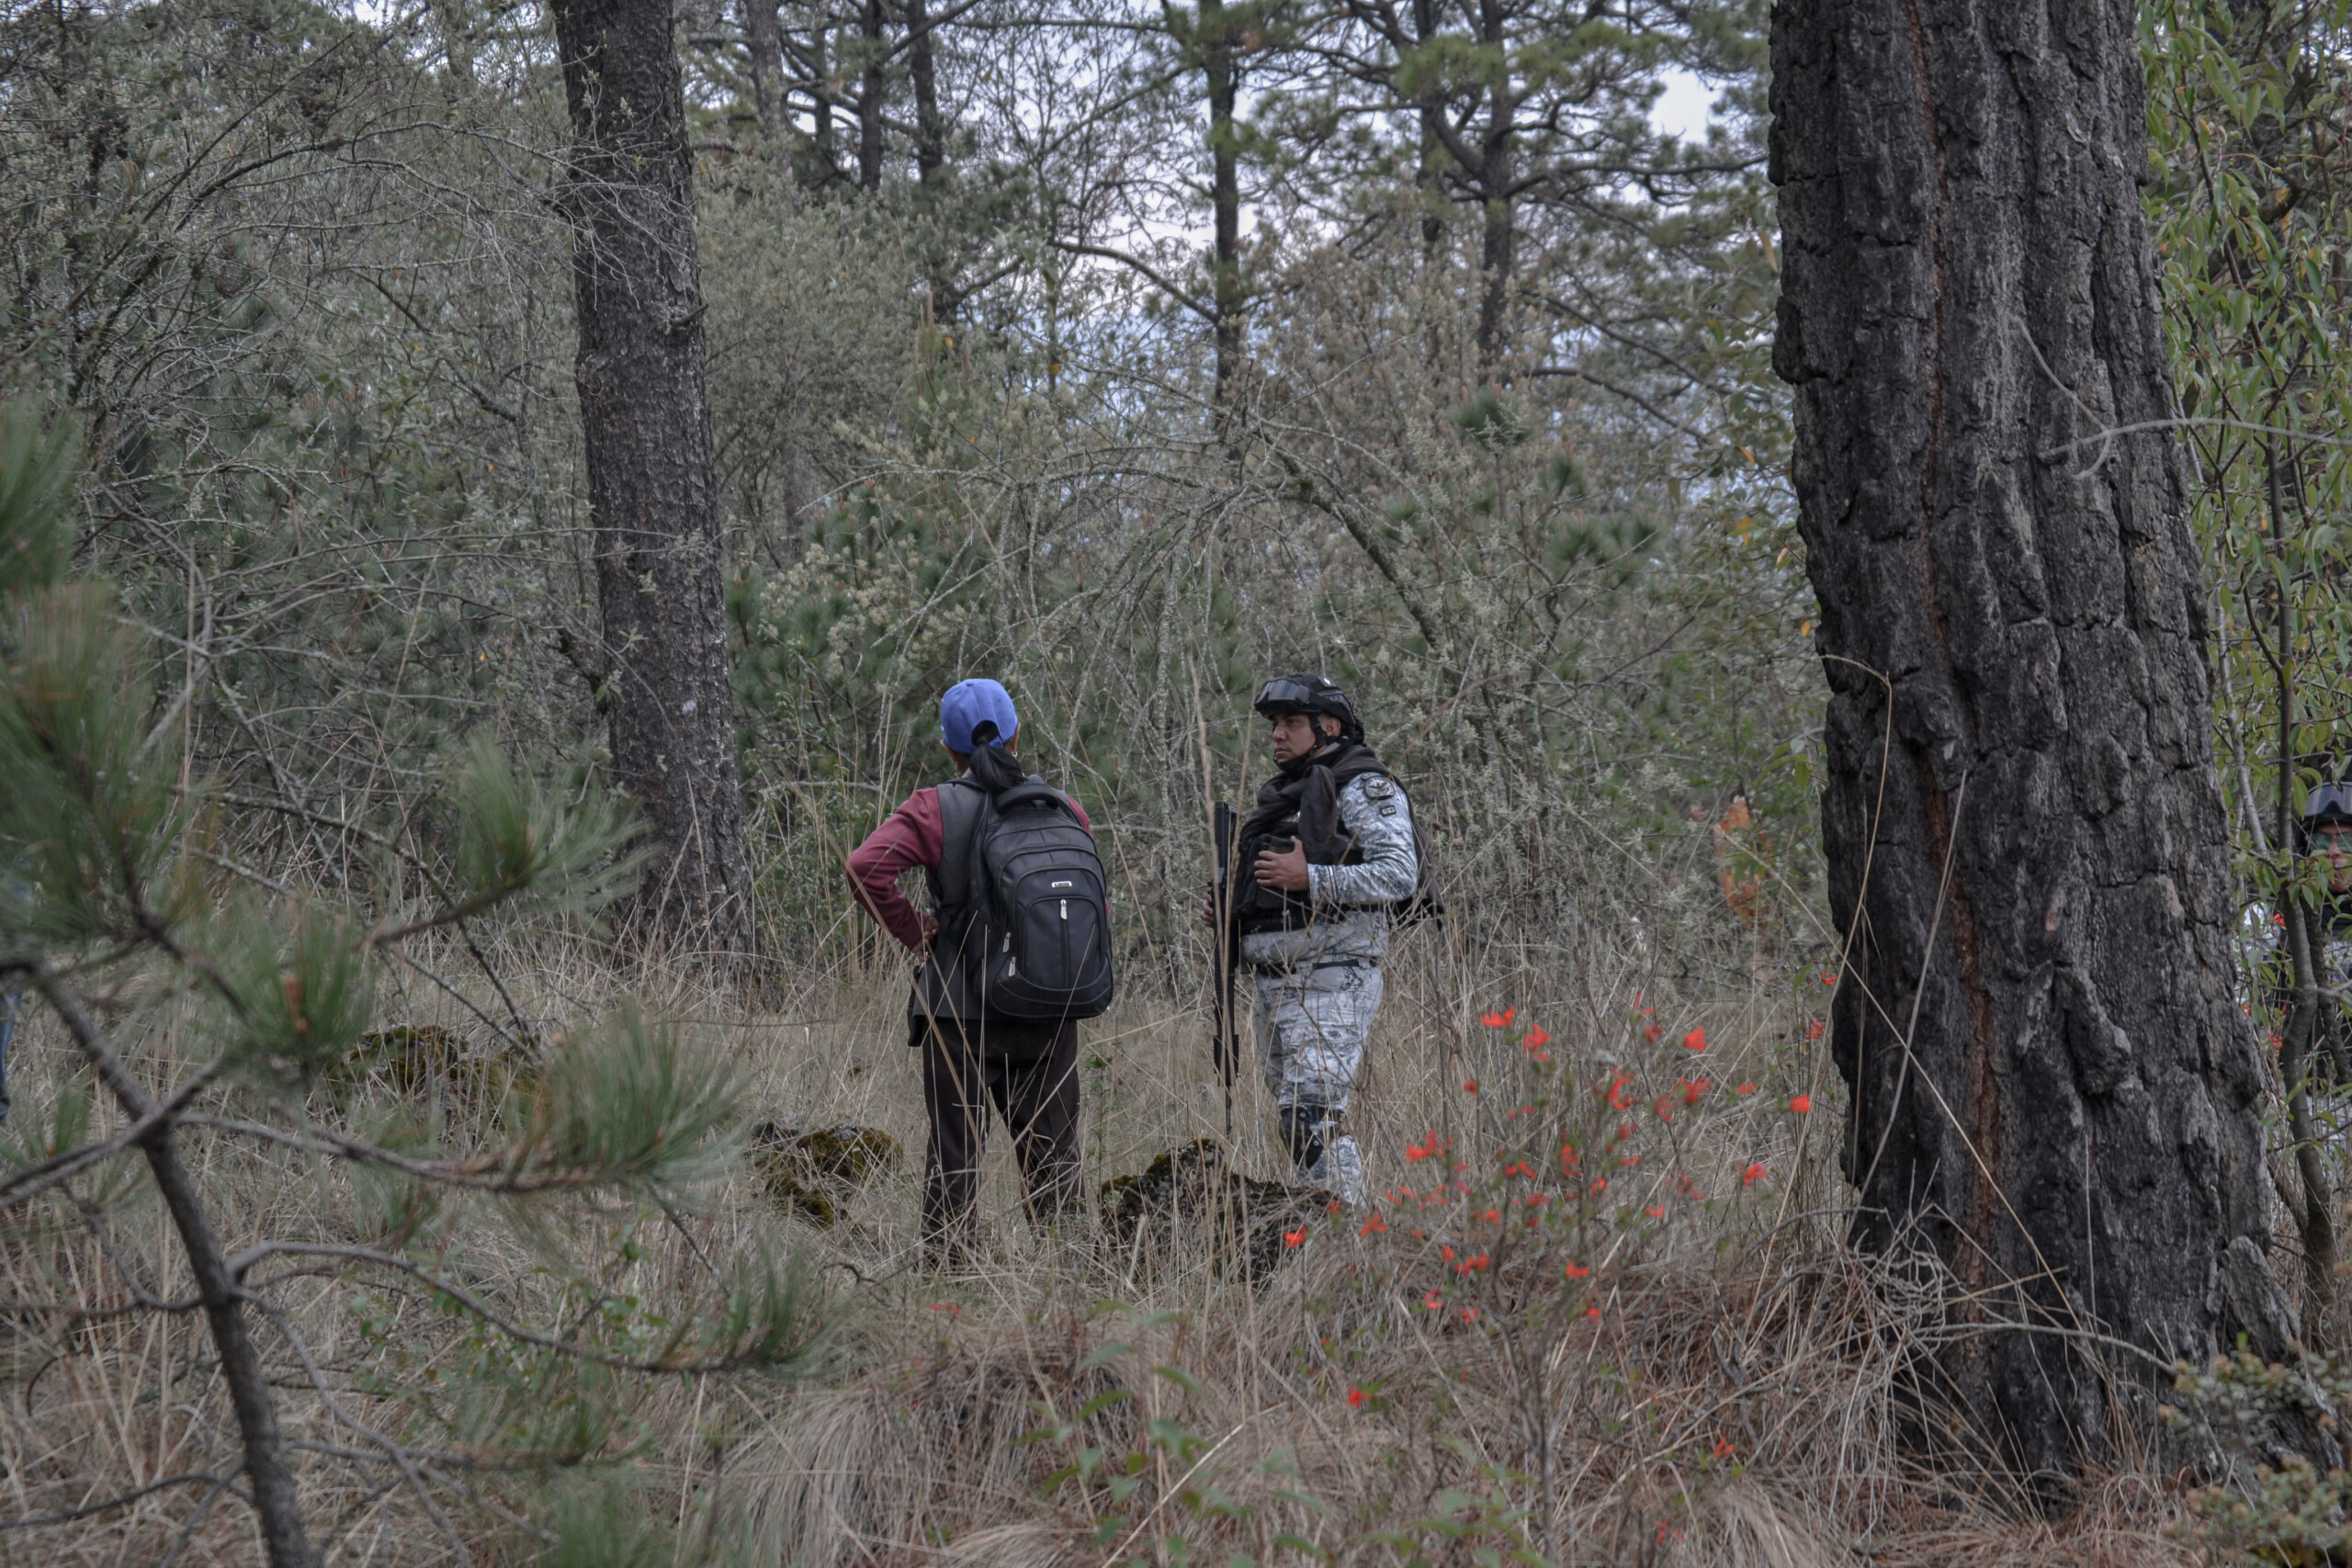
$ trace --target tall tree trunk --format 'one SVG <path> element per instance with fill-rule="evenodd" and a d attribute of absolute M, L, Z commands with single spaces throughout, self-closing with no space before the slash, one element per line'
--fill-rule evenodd
<path fill-rule="evenodd" d="M 1213 308 L 1215 311 L 1216 392 L 1220 423 L 1241 357 L 1244 306 L 1239 263 L 1239 208 L 1235 115 L 1239 73 L 1235 63 L 1233 25 L 1220 0 L 1201 0 L 1196 32 L 1207 86 L 1214 219 Z"/>
<path fill-rule="evenodd" d="M 827 188 L 839 175 L 834 113 L 837 97 L 831 57 L 831 30 L 826 21 L 826 13 L 820 9 L 816 15 L 811 35 L 812 123 L 809 168 L 805 183 L 812 189 Z"/>
<path fill-rule="evenodd" d="M 742 953 L 752 943 L 748 873 L 722 592 L 724 562 L 712 460 L 697 254 L 682 89 L 667 0 L 557 0 L 553 13 L 575 141 L 565 198 L 573 231 L 580 395 L 609 690 L 611 750 L 616 780 L 640 803 L 656 853 L 627 916 L 639 935 L 677 950 Z"/>
<path fill-rule="evenodd" d="M 449 76 L 454 80 L 470 84 L 476 79 L 471 22 L 463 0 L 433 0 L 432 11 L 443 42 L 445 61 Z"/>
<path fill-rule="evenodd" d="M 776 0 L 742 0 L 743 27 L 752 84 L 755 110 L 761 135 L 771 149 L 781 145 L 783 124 L 783 50 Z"/>
<path fill-rule="evenodd" d="M 883 41 L 884 32 L 883 0 L 864 0 L 859 26 L 866 54 L 858 105 L 859 132 L 859 187 L 870 191 L 879 189 L 884 170 L 884 113 L 886 96 Z"/>
<path fill-rule="evenodd" d="M 1490 111 L 1476 181 L 1483 199 L 1484 228 L 1481 254 L 1482 289 L 1476 338 L 1480 372 L 1491 373 L 1502 356 L 1504 327 L 1514 261 L 1514 128 L 1519 101 L 1506 79 L 1498 79 L 1489 85 Z M 1509 50 L 1510 12 L 1497 0 L 1481 0 L 1482 31 L 1487 47 L 1499 54 Z"/>
<path fill-rule="evenodd" d="M 1445 110 L 1443 93 L 1435 84 L 1440 73 L 1431 72 L 1431 85 L 1424 86 L 1417 106 L 1419 132 L 1419 159 L 1415 179 L 1424 206 L 1419 228 L 1425 251 L 1434 253 L 1444 234 L 1442 164 L 1447 155 L 1439 126 Z M 1424 48 L 1435 38 L 1439 26 L 1437 0 L 1413 0 L 1414 39 Z"/>
<path fill-rule="evenodd" d="M 915 101 L 916 158 L 920 184 L 926 188 L 934 187 L 944 179 L 946 135 L 938 103 L 934 47 L 925 0 L 906 0 L 905 17 L 909 34 L 909 73 Z"/>
<path fill-rule="evenodd" d="M 1787 252 L 1775 368 L 1796 388 L 1794 478 L 1830 688 L 1824 824 L 1834 915 L 1849 956 L 1835 998 L 1833 1052 L 1853 1098 L 1843 1157 L 1863 1200 L 1854 1235 L 1868 1249 L 1932 1254 L 1950 1273 L 1955 1318 L 1985 1325 L 1943 1350 L 1939 1374 L 1980 1454 L 2050 1480 L 2104 1455 L 2110 1425 L 2148 1421 L 2159 1372 L 2076 1335 L 2094 1332 L 2198 1362 L 2241 1325 L 2275 1343 L 2278 1325 L 2246 1322 L 2244 1303 L 2278 1296 L 2265 1259 L 2259 1055 L 2234 999 L 2225 823 L 2212 760 L 2206 631 L 2181 459 L 2165 430 L 2062 445 L 2174 412 L 2136 177 L 2144 164 L 2144 95 L 2129 0 L 1781 0 L 1772 25 L 1773 165 Z"/>

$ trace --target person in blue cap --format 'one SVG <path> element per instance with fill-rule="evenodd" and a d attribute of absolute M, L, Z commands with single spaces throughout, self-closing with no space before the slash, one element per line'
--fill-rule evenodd
<path fill-rule="evenodd" d="M 1050 1226 L 1078 1197 L 1080 1145 L 1076 1022 L 1072 1020 L 1030 1021 L 989 1016 L 973 997 L 964 967 L 931 953 L 940 920 L 912 906 L 897 887 L 902 872 L 920 865 L 930 883 L 934 911 L 943 908 L 942 863 L 965 865 L 979 797 L 1001 793 L 1028 780 L 1016 760 L 1020 720 L 1011 695 L 998 681 L 983 678 L 960 681 L 944 694 L 940 706 L 941 739 L 956 773 L 946 784 L 918 788 L 850 855 L 846 870 L 858 900 L 920 961 L 909 1006 L 910 1043 L 918 1049 L 930 1126 L 922 1221 L 924 1255 L 934 1267 L 957 1268 L 968 1258 L 991 1102 L 1012 1134 L 1033 1224 Z M 1092 831 L 1083 810 L 1073 798 L 1069 803 L 1080 825 Z"/>

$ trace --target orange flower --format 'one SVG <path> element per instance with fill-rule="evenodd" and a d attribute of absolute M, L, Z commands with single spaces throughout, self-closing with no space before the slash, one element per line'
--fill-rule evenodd
<path fill-rule="evenodd" d="M 1721 1460 L 1732 1458 L 1736 1451 L 1735 1447 L 1728 1439 L 1718 1439 L 1713 1450 L 1713 1457 Z"/>
<path fill-rule="evenodd" d="M 1770 1173 L 1765 1166 L 1759 1162 L 1751 1164 L 1743 1174 L 1743 1180 L 1745 1184 L 1750 1185 L 1768 1177 Z"/>
<path fill-rule="evenodd" d="M 1387 1228 L 1380 1216 L 1374 1214 L 1360 1230 L 1360 1236 L 1368 1236 L 1372 1235 L 1385 1233 Z"/>
<path fill-rule="evenodd" d="M 1826 987 L 1834 987 L 1838 982 L 1838 976 L 1829 972 L 1824 972 L 1821 976 L 1822 983 Z"/>
<path fill-rule="evenodd" d="M 1516 1010 L 1515 1006 L 1498 1012 L 1491 1011 L 1482 1013 L 1481 1021 L 1484 1026 L 1498 1029 L 1509 1027 L 1514 1021 Z"/>
<path fill-rule="evenodd" d="M 1306 1237 L 1306 1232 L 1303 1229 L 1283 1233 L 1285 1248 L 1295 1248 L 1302 1245 Z"/>
<path fill-rule="evenodd" d="M 1706 1050 L 1707 1043 L 1703 1026 L 1692 1030 L 1684 1036 L 1682 1043 L 1686 1049 L 1695 1052 Z"/>
<path fill-rule="evenodd" d="M 1348 1404 L 1352 1407 L 1363 1407 L 1368 1396 L 1365 1390 L 1360 1387 L 1350 1387 L 1346 1397 Z"/>
<path fill-rule="evenodd" d="M 1477 1080 L 1474 1079 L 1464 1080 L 1463 1087 L 1464 1091 L 1468 1093 L 1477 1093 L 1478 1086 Z"/>
<path fill-rule="evenodd" d="M 1439 1292 L 1433 1289 L 1426 1296 L 1422 1304 L 1428 1310 L 1436 1311 L 1441 1310 L 1443 1304 L 1442 1299 Z"/>
<path fill-rule="evenodd" d="M 1811 1109 L 1810 1094 L 1798 1094 L 1788 1102 L 1788 1109 L 1792 1112 L 1798 1114 L 1808 1114 Z"/>
<path fill-rule="evenodd" d="M 1565 1276 L 1569 1279 L 1581 1279 L 1589 1276 L 1590 1269 L 1571 1260 L 1565 1267 Z"/>
<path fill-rule="evenodd" d="M 1758 1086 L 1751 1082 L 1743 1082 L 1736 1089 L 1736 1094 L 1743 1097 L 1756 1092 Z"/>
<path fill-rule="evenodd" d="M 1441 1247 L 1442 1259 L 1451 1263 L 1456 1256 L 1455 1251 L 1449 1244 Z"/>
<path fill-rule="evenodd" d="M 1662 1220 L 1665 1216 L 1665 1211 L 1662 1207 L 1652 1206 L 1645 1209 L 1645 1213 L 1651 1218 Z"/>
<path fill-rule="evenodd" d="M 1661 1036 L 1663 1032 L 1659 1025 L 1652 1024 L 1644 1029 L 1644 1041 L 1650 1043 L 1656 1043 Z"/>
<path fill-rule="evenodd" d="M 1707 1089 L 1712 1087 L 1707 1079 L 1689 1080 L 1684 1086 L 1684 1105 L 1696 1105 Z"/>
<path fill-rule="evenodd" d="M 1550 1041 L 1551 1037 L 1546 1031 L 1538 1026 L 1531 1028 L 1522 1042 L 1523 1047 L 1532 1053 L 1538 1051 Z"/>
<path fill-rule="evenodd" d="M 1589 1307 L 1584 1315 L 1596 1320 L 1601 1316 L 1600 1309 L 1596 1305 Z"/>

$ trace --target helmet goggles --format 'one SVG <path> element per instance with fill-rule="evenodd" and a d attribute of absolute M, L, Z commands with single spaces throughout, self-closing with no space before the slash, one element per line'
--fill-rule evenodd
<path fill-rule="evenodd" d="M 1335 690 L 1325 682 L 1320 689 L 1306 677 L 1286 676 L 1266 681 L 1251 705 L 1256 711 L 1268 716 L 1291 713 L 1310 713 L 1330 711 L 1324 698 L 1324 692 Z"/>
<path fill-rule="evenodd" d="M 2306 801 L 2303 816 L 2306 827 L 2314 829 L 2335 826 L 2352 826 L 2352 783 L 2338 782 L 2322 784 L 2312 791 Z"/>
<path fill-rule="evenodd" d="M 1251 706 L 1260 714 L 1270 718 L 1295 714 L 1329 716 L 1340 722 L 1343 738 L 1361 743 L 1363 733 L 1361 721 L 1347 694 L 1334 682 L 1320 675 L 1301 674 L 1278 677 L 1264 682 Z"/>

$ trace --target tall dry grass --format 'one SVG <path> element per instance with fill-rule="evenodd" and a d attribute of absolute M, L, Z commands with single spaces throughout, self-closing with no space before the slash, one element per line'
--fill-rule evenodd
<path fill-rule="evenodd" d="M 760 1007 L 657 984 L 655 1009 L 691 1021 L 741 1074 L 748 1120 L 880 1127 L 902 1152 L 820 1232 L 772 1203 L 747 1169 L 693 1214 L 593 1213 L 468 1223 L 460 1249 L 468 1279 L 517 1313 L 562 1307 L 566 1235 L 627 1228 L 642 1255 L 605 1287 L 681 1305 L 707 1298 L 707 1261 L 765 1245 L 803 1248 L 833 1283 L 841 1322 L 828 1375 L 805 1386 L 719 1376 L 529 1383 L 526 1397 L 590 1402 L 614 1423 L 595 1454 L 511 1458 L 530 1412 L 468 1407 L 465 1388 L 495 1339 L 395 1280 L 279 1282 L 267 1335 L 315 1533 L 332 1563 L 524 1563 L 585 1472 L 628 1471 L 639 1512 L 677 1527 L 653 1561 L 823 1565 L 1283 1562 L 1691 1564 L 2140 1564 L 2194 1560 L 2170 1535 L 2181 1489 L 2157 1474 L 2114 1476 L 2058 1524 L 1906 1469 L 1893 1428 L 1909 1352 L 1943 1326 L 1839 1247 L 1834 1085 L 1809 1032 L 1821 981 L 1738 955 L 1694 980 L 1664 976 L 1637 943 L 1496 974 L 1427 932 L 1404 940 L 1351 1118 L 1388 1231 L 1329 1215 L 1255 1289 L 1198 1252 L 1134 1262 L 1096 1246 L 1088 1224 L 1032 1234 L 999 1128 L 983 1196 L 983 1262 L 950 1280 L 916 1267 L 922 1116 L 895 969 L 835 966 Z M 260 1548 L 233 1482 L 235 1438 L 199 1314 L 134 1313 L 125 1269 L 167 1302 L 187 1291 L 164 1217 L 131 1180 L 0 1218 L 6 1382 L 0 1388 L 0 1563 L 255 1563 Z M 1089 1184 L 1222 1124 L 1197 1004 L 1144 995 L 1083 1031 Z M 1543 1247 L 1476 1229 L 1492 1165 L 1529 1145 L 1514 1111 L 1542 1100 L 1543 1136 L 1610 1137 L 1622 1103 L 1666 1105 L 1703 1069 L 1706 1102 L 1621 1145 L 1651 1163 L 1617 1168 L 1636 1220 L 1622 1224 L 1612 1197 Z M 304 1160 L 206 1146 L 204 1174 L 238 1247 L 276 1226 L 363 1238 L 370 1220 L 347 1181 Z M 589 954 L 522 964 L 524 1010 L 557 1029 L 605 1005 L 613 981 Z M 22 1132 L 72 1069 L 59 1039 L 36 1021 L 12 1066 Z M 1238 1086 L 1236 1161 L 1253 1175 L 1283 1174 L 1266 1091 L 1247 1073 Z M 388 1020 L 446 1025 L 487 1055 L 489 1033 L 467 1010 L 424 985 L 387 1000 Z M 458 1135 L 489 1112 L 449 1081 L 422 1091 Z M 1464 1278 L 1438 1247 L 1490 1234 L 1497 1265 Z M 379 1081 L 343 1113 L 360 1118 L 404 1096 Z M 1442 1162 L 1468 1190 L 1419 1201 Z M 412 1474 L 370 1433 L 422 1455 Z M 1526 1027 L 1551 1035 L 1538 1065 Z"/>

